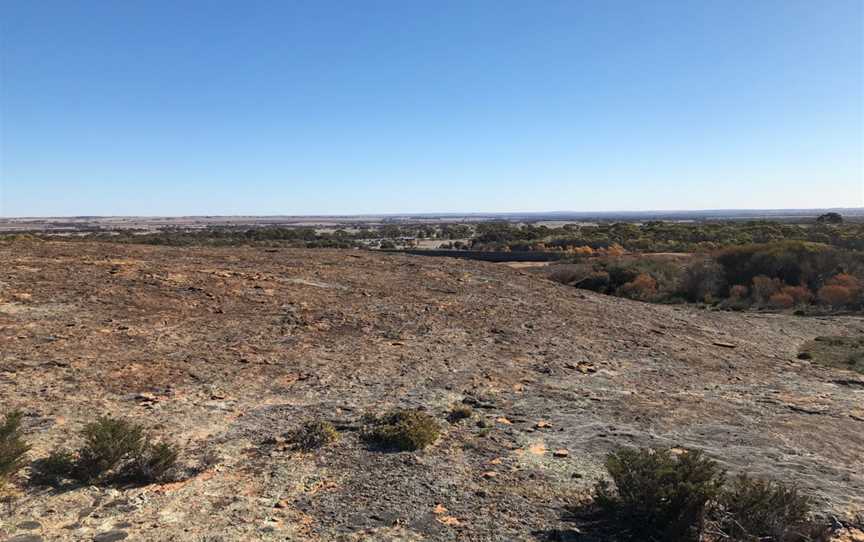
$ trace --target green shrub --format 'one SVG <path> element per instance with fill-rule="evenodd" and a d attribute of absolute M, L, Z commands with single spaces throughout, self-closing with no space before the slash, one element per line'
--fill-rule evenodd
<path fill-rule="evenodd" d="M 155 444 L 147 444 L 140 455 L 134 460 L 127 471 L 129 480 L 145 483 L 151 483 L 167 479 L 170 472 L 175 466 L 179 456 L 179 450 L 175 445 L 165 442 L 160 442 Z"/>
<path fill-rule="evenodd" d="M 697 540 L 703 525 L 706 505 L 719 495 L 725 475 L 716 462 L 706 457 L 699 451 L 690 451 L 677 456 L 670 451 L 658 449 L 623 449 L 608 455 L 605 465 L 614 483 L 614 487 L 606 480 L 602 480 L 595 486 L 595 503 L 624 530 L 626 535 L 642 540 L 674 541 Z"/>
<path fill-rule="evenodd" d="M 145 446 L 145 435 L 143 427 L 125 420 L 106 417 L 100 417 L 97 421 L 87 424 L 81 433 L 84 439 L 84 445 L 79 451 L 76 463 L 77 477 L 83 481 L 91 481 L 110 472 L 123 463 L 139 459 Z"/>
<path fill-rule="evenodd" d="M 85 426 L 80 433 L 83 443 L 77 451 L 55 450 L 47 458 L 34 462 L 32 480 L 38 484 L 57 485 L 65 479 L 72 479 L 87 483 L 108 483 L 125 481 L 129 482 L 150 483 L 165 479 L 177 462 L 179 451 L 175 446 L 165 442 L 152 443 L 143 426 L 126 420 L 103 416 Z"/>
<path fill-rule="evenodd" d="M 0 487 L 6 484 L 24 465 L 24 458 L 30 447 L 23 439 L 23 434 L 20 427 L 23 413 L 19 411 L 12 411 L 5 414 L 3 422 L 0 426 Z"/>
<path fill-rule="evenodd" d="M 752 542 L 766 541 L 777 542 L 802 542 L 821 538 L 824 534 L 824 528 L 810 520 L 812 509 L 812 500 L 799 492 L 796 487 L 769 481 L 755 479 L 742 475 L 733 480 L 729 487 L 723 492 L 719 500 L 718 518 L 717 522 L 721 531 L 734 540 Z"/>
<path fill-rule="evenodd" d="M 306 423 L 290 435 L 290 441 L 298 448 L 305 451 L 317 449 L 335 442 L 339 439 L 339 434 L 333 424 L 327 421 L 311 421 Z"/>
<path fill-rule="evenodd" d="M 395 410 L 379 418 L 371 420 L 370 426 L 364 431 L 363 438 L 371 445 L 390 450 L 411 451 L 422 449 L 437 440 L 440 433 L 440 428 L 438 424 L 429 414 L 416 410 Z"/>
<path fill-rule="evenodd" d="M 31 466 L 31 472 L 30 481 L 35 484 L 40 485 L 58 485 L 66 479 L 75 477 L 76 459 L 75 453 L 67 450 L 55 450 L 50 453 L 48 457 L 37 460 Z"/>

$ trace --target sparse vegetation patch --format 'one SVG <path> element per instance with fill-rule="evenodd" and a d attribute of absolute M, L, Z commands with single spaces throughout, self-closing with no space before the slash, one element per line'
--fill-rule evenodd
<path fill-rule="evenodd" d="M 83 443 L 75 452 L 63 449 L 53 451 L 48 457 L 34 463 L 32 480 L 37 483 L 57 484 L 67 479 L 94 484 L 107 484 L 121 482 L 152 483 L 166 479 L 177 462 L 179 451 L 174 445 L 166 442 L 154 442 L 141 425 L 122 419 L 103 416 L 85 426 L 80 433 Z"/>
<path fill-rule="evenodd" d="M 422 449 L 431 444 L 439 437 L 440 427 L 437 421 L 431 416 L 419 410 L 395 410 L 381 417 L 370 419 L 370 423 L 363 434 L 364 440 L 371 445 L 382 449 L 398 451 L 413 451 Z"/>
<path fill-rule="evenodd" d="M 741 475 L 733 480 L 724 491 L 714 512 L 714 527 L 727 537 L 737 541 L 757 542 L 762 541 L 785 542 L 801 542 L 826 539 L 827 530 L 825 526 L 811 520 L 812 508 L 812 499 L 802 494 L 797 487 Z"/>
<path fill-rule="evenodd" d="M 706 505 L 719 496 L 723 481 L 723 473 L 718 464 L 698 451 L 691 451 L 676 455 L 669 450 L 653 449 L 623 449 L 609 455 L 606 461 L 606 467 L 614 483 L 602 479 L 596 486 L 595 502 L 605 512 L 618 521 L 628 536 L 644 537 L 651 540 L 696 540 L 704 522 Z"/>
<path fill-rule="evenodd" d="M 309 451 L 323 447 L 338 441 L 340 435 L 333 424 L 325 420 L 321 421 L 311 421 L 304 424 L 289 435 L 289 441 L 300 450 Z"/>
<path fill-rule="evenodd" d="M 714 461 L 698 450 L 632 449 L 621 449 L 607 456 L 606 467 L 613 482 L 602 480 L 595 486 L 594 505 L 600 513 L 601 524 L 611 539 L 683 542 L 701 540 L 747 542 L 811 542 L 827 540 L 830 529 L 812 518 L 813 501 L 796 487 L 741 475 L 726 484 L 726 472 Z"/>
<path fill-rule="evenodd" d="M 21 428 L 21 421 L 24 414 L 18 410 L 6 413 L 0 426 L 0 488 L 7 484 L 11 479 L 24 465 L 25 457 L 30 447 L 24 440 Z"/>

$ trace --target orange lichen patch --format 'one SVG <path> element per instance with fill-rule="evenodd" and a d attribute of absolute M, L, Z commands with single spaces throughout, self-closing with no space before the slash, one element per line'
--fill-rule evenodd
<path fill-rule="evenodd" d="M 844 529 L 835 534 L 831 539 L 832 542 L 864 542 L 864 531 L 858 530 L 860 529 L 851 528 L 849 529 Z"/>
<path fill-rule="evenodd" d="M 538 440 L 538 442 L 531 444 L 527 449 L 528 452 L 535 455 L 544 455 L 547 450 L 544 442 Z"/>
<path fill-rule="evenodd" d="M 441 515 L 436 518 L 440 523 L 450 526 L 456 526 L 460 525 L 460 521 L 456 518 L 452 516 L 445 515 Z"/>

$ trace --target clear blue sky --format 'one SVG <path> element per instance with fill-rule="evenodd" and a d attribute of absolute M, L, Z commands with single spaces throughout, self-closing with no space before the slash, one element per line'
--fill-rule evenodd
<path fill-rule="evenodd" d="M 0 215 L 265 214 L 820 207 L 864 205 L 864 2 L 860 0 L 528 1 L 491 0 L 305 1 L 58 1 L 0 0 L 0 51 L 2 55 Z"/>

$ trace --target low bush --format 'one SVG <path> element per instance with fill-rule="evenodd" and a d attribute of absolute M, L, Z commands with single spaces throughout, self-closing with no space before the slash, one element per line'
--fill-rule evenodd
<path fill-rule="evenodd" d="M 467 405 L 463 404 L 457 404 L 452 407 L 447 416 L 447 420 L 451 423 L 458 423 L 458 422 L 472 417 L 473 411 L 471 407 Z"/>
<path fill-rule="evenodd" d="M 769 297 L 767 304 L 770 307 L 776 309 L 785 309 L 792 308 L 795 304 L 795 299 L 790 295 L 786 293 L 782 292 L 777 292 Z"/>
<path fill-rule="evenodd" d="M 829 305 L 835 308 L 852 307 L 859 305 L 864 301 L 861 297 L 864 290 L 862 282 L 858 277 L 845 273 L 840 273 L 828 279 L 823 287 L 819 289 L 817 297 L 821 303 Z"/>
<path fill-rule="evenodd" d="M 67 479 L 71 479 L 75 477 L 76 462 L 76 456 L 73 452 L 61 449 L 52 451 L 46 458 L 36 460 L 31 466 L 30 482 L 37 485 L 50 485 L 54 486 L 59 485 Z"/>
<path fill-rule="evenodd" d="M 334 443 L 339 440 L 339 434 L 333 424 L 327 421 L 309 421 L 290 434 L 289 441 L 300 450 L 309 451 Z"/>
<path fill-rule="evenodd" d="M 819 289 L 817 296 L 820 302 L 835 308 L 841 308 L 855 302 L 855 296 L 853 291 L 846 287 L 841 285 L 830 284 Z"/>
<path fill-rule="evenodd" d="M 672 540 L 677 541 L 696 540 L 702 528 L 707 504 L 718 497 L 723 483 L 724 475 L 717 463 L 706 457 L 699 451 L 689 451 L 677 456 L 668 450 L 654 449 L 623 449 L 609 455 L 606 461 L 606 467 L 615 486 L 603 479 L 595 487 L 595 503 L 625 530 L 625 536 L 642 540 Z"/>
<path fill-rule="evenodd" d="M 845 273 L 841 273 L 832 277 L 826 281 L 826 285 L 833 285 L 845 287 L 856 294 L 860 294 L 862 290 L 862 282 L 858 277 Z"/>
<path fill-rule="evenodd" d="M 179 450 L 172 444 L 165 442 L 145 445 L 140 455 L 134 460 L 129 469 L 129 478 L 135 481 L 150 483 L 167 479 L 177 462 L 179 455 Z"/>
<path fill-rule="evenodd" d="M 600 293 L 608 293 L 610 286 L 610 274 L 604 271 L 591 272 L 593 273 L 573 284 L 577 288 L 590 290 Z"/>
<path fill-rule="evenodd" d="M 779 293 L 783 287 L 783 283 L 780 279 L 768 277 L 768 276 L 761 275 L 753 278 L 752 281 L 752 289 L 751 289 L 754 300 L 763 303 L 768 303 L 771 297 Z"/>
<path fill-rule="evenodd" d="M 87 424 L 83 429 L 81 433 L 84 439 L 84 445 L 79 451 L 76 463 L 77 477 L 83 481 L 92 481 L 112 471 L 119 465 L 139 458 L 145 446 L 145 439 L 144 428 L 126 420 L 107 417 L 101 417 L 94 422 Z"/>
<path fill-rule="evenodd" d="M 387 450 L 410 451 L 422 449 L 431 444 L 438 438 L 441 429 L 433 417 L 419 410 L 395 410 L 379 418 L 373 418 L 363 434 L 363 438 L 371 445 Z"/>
<path fill-rule="evenodd" d="M 723 491 L 719 500 L 719 505 L 714 513 L 716 525 L 725 537 L 738 541 L 757 542 L 761 541 L 780 542 L 801 542 L 826 539 L 827 529 L 810 519 L 812 511 L 812 500 L 801 493 L 796 487 L 770 481 L 755 479 L 743 475 L 734 479 L 728 488 Z"/>
<path fill-rule="evenodd" d="M 641 273 L 631 281 L 624 284 L 618 288 L 617 294 L 623 297 L 639 300 L 646 301 L 653 299 L 657 294 L 657 281 L 652 277 L 645 273 Z"/>
<path fill-rule="evenodd" d="M 19 411 L 12 411 L 5 414 L 3 421 L 0 425 L 0 487 L 4 486 L 24 465 L 24 459 L 30 447 L 24 440 L 21 428 L 21 421 L 23 417 L 23 413 Z"/>
<path fill-rule="evenodd" d="M 166 479 L 177 462 L 179 451 L 175 446 L 166 442 L 152 442 L 151 437 L 141 425 L 126 420 L 108 417 L 101 417 L 83 427 L 80 435 L 84 443 L 75 451 L 55 450 L 46 458 L 34 463 L 32 480 L 36 483 L 57 484 L 68 478 L 85 483 L 105 484 L 121 482 L 152 483 Z"/>
<path fill-rule="evenodd" d="M 787 295 L 791 297 L 795 306 L 805 305 L 809 303 L 813 300 L 813 293 L 805 286 L 784 286 L 780 293 Z"/>
<path fill-rule="evenodd" d="M 677 287 L 678 293 L 691 302 L 704 302 L 706 298 L 718 296 L 722 290 L 724 285 L 723 269 L 712 260 L 703 260 L 694 263 L 686 268 L 681 276 Z"/>
<path fill-rule="evenodd" d="M 602 479 L 595 487 L 594 503 L 603 516 L 601 523 L 610 539 L 620 539 L 679 542 L 701 540 L 728 540 L 738 542 L 820 542 L 828 540 L 829 528 L 812 519 L 812 501 L 796 487 L 741 475 L 726 485 L 725 472 L 713 461 L 697 450 L 677 454 L 661 449 L 622 449 L 607 456 L 606 466 L 613 483 Z"/>

